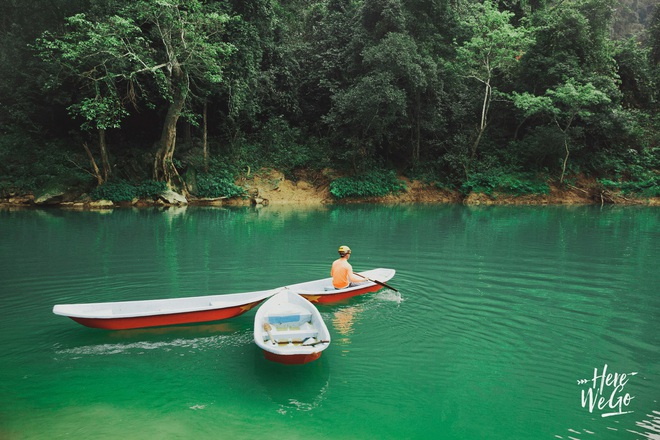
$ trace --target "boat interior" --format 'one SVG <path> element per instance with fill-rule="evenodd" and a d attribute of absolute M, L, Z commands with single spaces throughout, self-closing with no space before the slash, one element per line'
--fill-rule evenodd
<path fill-rule="evenodd" d="M 265 342 L 271 341 L 271 344 L 286 345 L 303 345 L 312 338 L 317 339 L 319 333 L 312 319 L 312 313 L 301 308 L 294 310 L 289 310 L 283 313 L 270 314 L 264 317 L 263 332 L 263 337 Z"/>

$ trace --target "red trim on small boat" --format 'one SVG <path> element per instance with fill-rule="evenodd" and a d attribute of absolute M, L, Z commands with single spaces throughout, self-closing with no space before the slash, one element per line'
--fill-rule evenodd
<path fill-rule="evenodd" d="M 269 352 L 265 350 L 262 350 L 264 354 L 265 358 L 271 361 L 289 365 L 303 364 L 317 360 L 321 356 L 322 352 L 321 351 L 313 353 L 307 354 L 285 355 L 279 355 Z"/>

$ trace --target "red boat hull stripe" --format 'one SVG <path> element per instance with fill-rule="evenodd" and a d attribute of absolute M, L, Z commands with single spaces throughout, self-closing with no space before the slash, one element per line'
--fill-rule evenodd
<path fill-rule="evenodd" d="M 100 319 L 90 318 L 70 317 L 75 321 L 88 327 L 112 330 L 120 330 L 173 325 L 204 322 L 221 320 L 236 317 L 250 310 L 262 301 L 258 301 L 244 305 L 222 309 L 207 310 L 191 312 L 137 317 Z"/>
<path fill-rule="evenodd" d="M 326 293 L 322 294 L 312 295 L 300 294 L 304 297 L 313 303 L 330 303 L 339 301 L 350 298 L 356 296 L 380 290 L 383 288 L 379 285 L 374 285 L 363 288 L 354 290 L 347 290 L 339 289 L 335 291 L 337 293 Z"/>
<path fill-rule="evenodd" d="M 266 359 L 276 362 L 284 364 L 292 365 L 303 364 L 313 361 L 317 359 L 321 356 L 322 352 L 318 352 L 309 354 L 285 355 L 279 355 L 263 350 Z"/>

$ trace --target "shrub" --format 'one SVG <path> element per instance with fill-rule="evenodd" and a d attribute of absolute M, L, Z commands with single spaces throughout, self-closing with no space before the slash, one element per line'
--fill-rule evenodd
<path fill-rule="evenodd" d="M 550 189 L 546 181 L 530 174 L 522 173 L 501 174 L 489 169 L 488 172 L 475 173 L 461 185 L 461 193 L 466 194 L 473 192 L 490 195 L 494 192 L 499 192 L 516 196 L 531 194 L 548 194 Z"/>
<path fill-rule="evenodd" d="M 606 188 L 620 191 L 625 195 L 630 194 L 645 197 L 660 197 L 660 176 L 656 175 L 645 180 L 617 182 L 606 179 L 599 179 L 599 182 Z"/>
<path fill-rule="evenodd" d="M 619 190 L 625 194 L 632 194 L 647 197 L 656 197 L 660 195 L 660 177 L 657 171 L 660 167 L 660 148 L 645 149 L 640 152 L 630 149 L 618 153 L 606 152 L 597 156 L 595 160 L 601 170 L 604 170 L 606 175 L 613 175 L 614 179 L 604 178 L 598 180 L 605 188 Z"/>
<path fill-rule="evenodd" d="M 105 199 L 115 202 L 124 202 L 131 201 L 136 198 L 152 198 L 156 197 L 167 189 L 165 182 L 148 181 L 144 181 L 136 185 L 123 180 L 121 181 L 113 181 L 107 182 L 91 191 L 90 196 L 95 200 Z"/>
<path fill-rule="evenodd" d="M 234 180 L 229 172 L 225 171 L 226 172 L 208 173 L 201 173 L 196 176 L 196 194 L 200 197 L 210 198 L 225 197 L 231 198 L 241 196 L 244 194 L 244 189 L 234 183 Z"/>
<path fill-rule="evenodd" d="M 406 189 L 405 183 L 398 179 L 394 171 L 375 170 L 362 175 L 339 178 L 330 183 L 330 193 L 338 199 L 349 198 L 381 197 L 393 193 L 398 193 Z"/>

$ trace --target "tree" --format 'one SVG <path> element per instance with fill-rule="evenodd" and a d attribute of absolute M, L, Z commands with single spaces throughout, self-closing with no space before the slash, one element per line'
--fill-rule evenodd
<path fill-rule="evenodd" d="M 72 98 L 76 102 L 68 107 L 70 114 L 83 118 L 81 130 L 97 130 L 102 169 L 100 173 L 91 152 L 86 143 L 83 144 L 92 164 L 99 186 L 107 180 L 111 172 L 106 140 L 106 130 L 120 127 L 122 119 L 128 114 L 118 93 L 119 87 L 117 82 L 122 80 L 122 76 L 114 72 L 121 66 L 125 70 L 128 66 L 124 56 L 124 46 L 121 40 L 115 38 L 117 24 L 106 22 L 96 23 L 87 19 L 83 13 L 67 18 L 67 32 L 60 37 L 56 37 L 49 32 L 45 32 L 41 38 L 37 39 L 35 45 L 42 59 L 60 67 L 58 78 L 60 84 L 54 83 L 50 87 L 58 86 L 70 79 L 79 87 L 79 93 Z M 130 29 L 123 29 L 127 34 Z"/>
<path fill-rule="evenodd" d="M 167 182 L 169 186 L 185 187 L 173 162 L 176 143 L 176 126 L 187 99 L 191 84 L 191 78 L 198 77 L 212 83 L 221 83 L 223 70 L 229 56 L 235 48 L 222 40 L 225 23 L 231 18 L 226 14 L 198 0 L 142 0 L 134 3 L 123 10 L 127 17 L 136 16 L 136 20 L 143 32 L 141 37 L 127 42 L 128 50 L 134 60 L 135 69 L 130 73 L 132 77 L 143 72 L 149 74 L 161 87 L 162 93 L 169 103 L 155 157 L 154 166 L 154 179 Z M 153 51 L 144 51 L 145 41 Z"/>
<path fill-rule="evenodd" d="M 28 3 L 20 0 L 4 0 L 2 4 L 2 13 L 0 17 L 0 100 L 0 131 L 26 134 L 30 132 L 39 136 L 49 130 L 49 136 L 67 131 L 61 124 L 51 125 L 57 114 L 51 99 L 59 101 L 60 96 L 44 94 L 45 73 L 49 67 L 39 60 L 30 49 L 30 44 L 45 30 L 61 26 L 66 16 L 73 15 L 85 6 L 85 0 L 35 0 Z"/>
<path fill-rule="evenodd" d="M 311 131 L 322 132 L 326 130 L 333 132 L 337 126 L 327 119 L 333 107 L 333 96 L 349 87 L 359 68 L 359 53 L 364 45 L 356 35 L 360 30 L 358 19 L 358 3 L 345 0 L 329 0 L 326 5 L 314 4 L 303 14 L 304 26 L 301 38 L 302 43 L 297 56 L 300 66 L 299 92 L 303 121 Z"/>
<path fill-rule="evenodd" d="M 571 155 L 573 163 L 590 167 L 598 156 L 606 155 L 616 150 L 627 151 L 633 144 L 628 133 L 635 128 L 626 126 L 626 121 L 635 119 L 621 111 L 621 102 L 626 107 L 647 106 L 653 98 L 643 94 L 650 86 L 640 71 L 633 73 L 629 68 L 638 69 L 643 54 L 639 49 L 621 51 L 617 57 L 611 37 L 612 14 L 617 3 L 611 0 L 578 0 L 574 2 L 565 2 L 540 9 L 532 16 L 535 32 L 535 41 L 522 58 L 515 90 L 525 92 L 534 97 L 550 97 L 549 91 L 560 91 L 572 83 L 578 92 L 588 85 L 604 96 L 600 104 L 583 101 L 591 115 L 577 114 L 564 135 L 553 118 L 549 118 L 550 112 L 523 112 L 524 119 L 518 121 L 515 137 L 517 141 L 510 144 L 512 148 L 521 148 L 514 156 L 534 158 L 537 164 L 550 152 L 552 145 L 557 147 L 551 154 L 562 158 L 563 170 L 567 163 L 567 153 Z M 576 141 L 578 132 L 583 137 L 579 145 Z M 563 103 L 565 109 L 570 115 L 570 105 Z M 583 92 L 588 96 L 590 92 L 585 88 Z"/>
<path fill-rule="evenodd" d="M 101 5 L 95 17 L 78 14 L 69 20 L 70 30 L 62 36 L 44 35 L 40 44 L 51 49 L 62 65 L 67 65 L 78 76 L 88 78 L 93 85 L 103 84 L 107 91 L 98 93 L 73 108 L 99 127 L 108 122 L 118 124 L 122 111 L 116 111 L 117 96 L 137 104 L 140 100 L 150 102 L 152 106 L 161 99 L 168 103 L 160 138 L 157 142 L 153 172 L 153 179 L 166 182 L 170 188 L 178 187 L 185 191 L 185 184 L 179 175 L 173 160 L 176 144 L 176 125 L 184 109 L 193 80 L 197 78 L 213 83 L 221 82 L 224 67 L 234 47 L 223 40 L 224 26 L 230 19 L 229 15 L 220 10 L 217 3 L 208 4 L 198 0 L 136 0 L 117 8 Z"/>
<path fill-rule="evenodd" d="M 489 119 L 489 114 L 493 93 L 496 89 L 496 79 L 498 75 L 507 75 L 520 59 L 533 41 L 530 30 L 523 27 L 515 27 L 511 22 L 514 13 L 506 11 L 499 11 L 493 1 L 487 0 L 483 3 L 474 3 L 469 6 L 463 18 L 463 25 L 469 36 L 463 41 L 455 40 L 456 52 L 456 63 L 459 70 L 466 77 L 481 83 L 482 95 L 477 133 L 469 152 L 469 163 L 474 160 L 479 144 L 488 125 Z"/>
<path fill-rule="evenodd" d="M 651 56 L 652 62 L 656 65 L 660 65 L 660 5 L 656 4 L 649 24 L 648 29 L 651 51 Z"/>
<path fill-rule="evenodd" d="M 578 117 L 586 121 L 594 115 L 593 108 L 603 104 L 608 104 L 612 101 L 606 94 L 599 90 L 592 83 L 580 84 L 569 78 L 565 83 L 554 89 L 550 89 L 542 96 L 535 96 L 526 92 L 521 94 L 513 92 L 513 103 L 517 108 L 523 111 L 525 117 L 541 113 L 550 117 L 563 136 L 563 142 L 565 150 L 565 154 L 562 164 L 562 172 L 559 182 L 563 183 L 570 151 L 569 146 L 569 131 Z"/>
<path fill-rule="evenodd" d="M 382 72 L 388 75 L 389 79 L 386 90 L 392 90 L 380 98 L 393 96 L 396 91 L 405 98 L 401 109 L 393 109 L 389 111 L 396 115 L 405 116 L 407 120 L 393 120 L 389 130 L 400 130 L 399 142 L 411 141 L 411 157 L 414 163 L 419 162 L 421 151 L 421 131 L 424 118 L 423 113 L 423 108 L 434 107 L 436 100 L 433 98 L 435 94 L 434 82 L 437 75 L 437 66 L 432 57 L 421 54 L 418 45 L 412 37 L 406 33 L 390 32 L 377 44 L 366 48 L 363 53 L 365 65 L 370 72 Z M 383 108 L 382 103 L 375 108 L 379 109 Z"/>
<path fill-rule="evenodd" d="M 419 163 L 431 132 L 437 131 L 439 94 L 442 89 L 438 82 L 438 67 L 433 51 L 438 36 L 430 24 L 442 11 L 430 6 L 425 10 L 418 3 L 416 11 L 407 10 L 408 4 L 399 0 L 366 0 L 354 11 L 345 6 L 338 10 L 345 11 L 340 16 L 337 9 L 329 11 L 325 23 L 333 25 L 326 37 L 329 45 L 324 48 L 323 71 L 328 73 L 325 81 L 331 94 L 331 105 L 323 119 L 337 137 L 338 156 L 352 161 L 356 171 L 374 158 Z M 417 38 L 409 32 L 409 23 L 414 22 L 417 13 L 423 11 L 425 21 L 410 27 L 420 32 L 429 32 Z M 349 41 L 339 41 L 336 35 L 350 36 Z M 340 25 L 346 26 L 345 32 L 339 33 Z"/>

